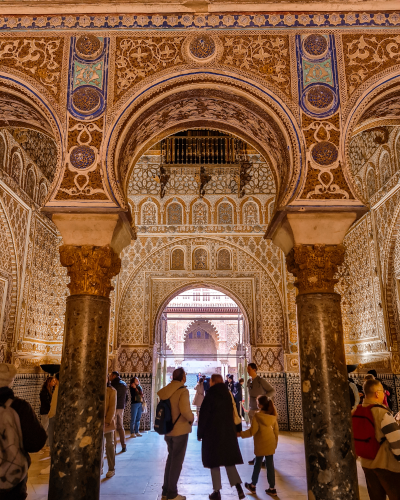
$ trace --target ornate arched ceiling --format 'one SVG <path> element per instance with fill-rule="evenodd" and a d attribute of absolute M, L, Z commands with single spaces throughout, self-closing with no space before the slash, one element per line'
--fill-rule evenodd
<path fill-rule="evenodd" d="M 126 196 L 130 174 L 136 162 L 152 145 L 171 134 L 192 128 L 210 128 L 234 134 L 247 142 L 257 150 L 271 167 L 281 202 L 288 200 L 295 190 L 301 173 L 301 148 L 295 126 L 289 112 L 280 104 L 266 96 L 262 100 L 255 92 L 248 89 L 244 92 L 211 75 L 201 75 L 199 82 L 189 84 L 184 79 L 156 92 L 152 88 L 152 94 L 143 99 L 138 103 L 134 102 L 126 108 L 117 119 L 108 143 L 107 169 L 110 175 L 111 165 L 115 164 L 115 179 L 121 183 L 124 196 Z"/>
<path fill-rule="evenodd" d="M 41 170 L 47 179 L 52 183 L 56 176 L 57 168 L 61 158 L 61 133 L 53 114 L 42 98 L 32 91 L 27 90 L 26 86 L 7 78 L 0 77 L 0 128 L 6 128 Z"/>

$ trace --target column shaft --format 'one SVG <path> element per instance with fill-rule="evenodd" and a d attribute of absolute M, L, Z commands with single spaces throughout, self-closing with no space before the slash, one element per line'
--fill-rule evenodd
<path fill-rule="evenodd" d="M 307 293 L 297 296 L 302 400 L 304 433 L 308 490 L 308 498 L 312 500 L 355 500 L 359 498 L 356 462 L 352 440 L 350 404 L 344 347 L 340 300 L 340 295 L 335 293 Z"/>
<path fill-rule="evenodd" d="M 59 391 L 55 429 L 55 443 L 51 458 L 52 462 L 49 489 L 49 500 L 98 500 L 100 493 L 100 473 L 102 446 L 108 345 L 108 337 L 110 310 L 110 298 L 92 295 L 72 295 L 67 298 L 65 322 L 65 337 L 61 367 Z"/>

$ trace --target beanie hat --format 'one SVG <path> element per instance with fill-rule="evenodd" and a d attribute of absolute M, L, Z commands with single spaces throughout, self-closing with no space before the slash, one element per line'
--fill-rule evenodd
<path fill-rule="evenodd" d="M 0 366 L 0 388 L 3 387 L 7 387 L 5 386 L 11 387 L 12 384 L 17 373 L 17 369 L 16 368 L 13 364 L 1 363 Z"/>

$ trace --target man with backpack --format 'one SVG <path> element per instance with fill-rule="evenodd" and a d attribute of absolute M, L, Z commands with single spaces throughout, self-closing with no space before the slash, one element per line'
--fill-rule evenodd
<path fill-rule="evenodd" d="M 27 496 L 27 485 L 28 471 L 31 461 L 28 453 L 34 453 L 40 451 L 46 443 L 47 435 L 29 403 L 22 399 L 15 397 L 11 388 L 17 371 L 14 365 L 3 363 L 0 366 L 0 496 L 1 500 L 25 500 Z"/>
<path fill-rule="evenodd" d="M 390 500 L 400 500 L 400 429 L 392 413 L 383 403 L 385 395 L 383 385 L 377 380 L 373 379 L 365 381 L 364 386 L 365 399 L 362 404 L 358 406 L 352 415 L 354 441 L 356 454 L 360 457 L 361 463 L 365 474 L 367 486 L 370 498 L 374 500 L 385 500 L 387 495 Z"/>
<path fill-rule="evenodd" d="M 164 438 L 167 444 L 168 450 L 168 457 L 166 463 L 164 478 L 164 483 L 162 489 L 162 500 L 186 500 L 186 497 L 178 494 L 177 486 L 186 452 L 188 440 L 188 436 L 192 431 L 192 424 L 194 420 L 194 415 L 191 410 L 189 392 L 185 386 L 186 378 L 186 374 L 183 368 L 176 368 L 173 373 L 173 380 L 166 386 L 159 391 L 158 395 L 161 400 L 157 408 L 156 423 L 155 427 L 157 432 L 163 435 L 164 431 L 157 430 L 157 426 L 165 425 L 169 431 Z M 161 422 L 158 417 L 158 413 L 167 414 L 170 407 L 170 416 L 167 417 L 172 422 Z M 169 404 L 165 404 L 168 400 Z"/>

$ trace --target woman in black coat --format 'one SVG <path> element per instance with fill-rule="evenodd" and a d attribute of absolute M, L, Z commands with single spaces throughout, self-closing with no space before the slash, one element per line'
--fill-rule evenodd
<path fill-rule="evenodd" d="M 241 424 L 236 425 L 234 421 L 234 411 L 237 414 L 235 403 L 231 394 L 220 375 L 215 374 L 211 376 L 210 387 L 205 397 L 200 410 L 198 425 L 198 440 L 202 442 L 202 459 L 204 467 L 211 469 L 211 473 L 214 492 L 209 496 L 210 500 L 220 500 L 221 480 L 220 467 L 225 466 L 231 486 L 236 486 L 238 493 L 240 499 L 246 498 L 241 486 L 242 482 L 235 466 L 237 464 L 243 464 L 243 461 L 237 439 L 237 433 L 241 431 Z"/>

